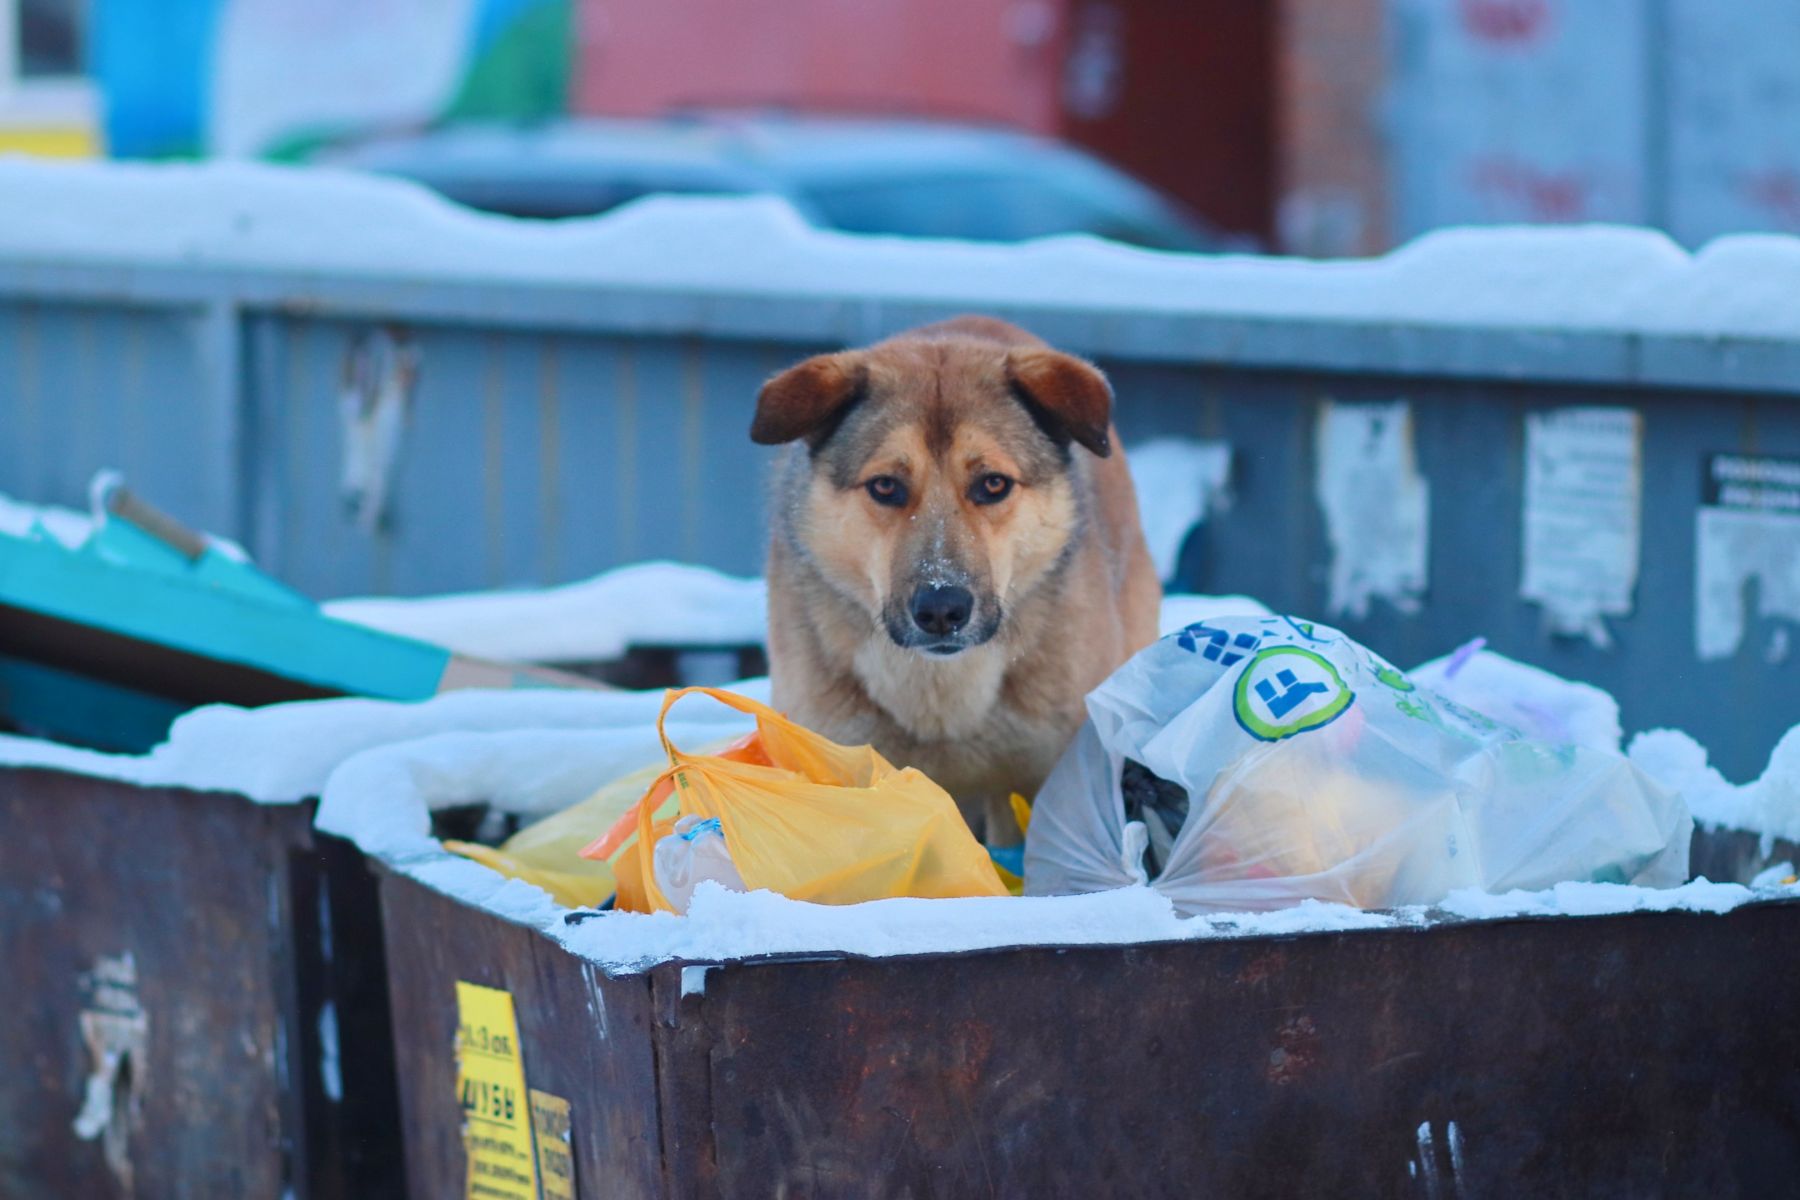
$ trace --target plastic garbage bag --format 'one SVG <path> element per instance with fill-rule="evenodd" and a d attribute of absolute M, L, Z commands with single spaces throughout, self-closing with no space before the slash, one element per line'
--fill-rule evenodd
<path fill-rule="evenodd" d="M 1610 694 L 1589 684 L 1568 680 L 1486 649 L 1486 640 L 1478 637 L 1445 656 L 1415 667 L 1407 674 L 1413 682 L 1509 726 L 1534 739 L 1556 743 L 1571 742 L 1616 752 L 1622 751 L 1623 742 L 1619 706 Z"/>
<path fill-rule="evenodd" d="M 445 840 L 446 849 L 479 862 L 500 874 L 540 886 L 564 907 L 596 907 L 614 895 L 617 885 L 611 863 L 582 857 L 581 850 L 591 843 L 595 825 L 612 823 L 629 810 L 633 812 L 649 787 L 666 772 L 665 764 L 658 762 L 609 782 L 578 803 L 529 824 L 496 847 L 478 843 Z M 703 746 L 701 753 L 722 752 L 730 743 L 720 741 Z"/>
<path fill-rule="evenodd" d="M 730 855 L 720 819 L 685 816 L 676 821 L 670 833 L 656 842 L 653 858 L 656 883 L 675 912 L 685 915 L 693 892 L 702 880 L 712 880 L 733 891 L 743 892 L 748 890 Z"/>
<path fill-rule="evenodd" d="M 1670 887 L 1685 882 L 1692 823 L 1684 803 L 1618 755 L 1592 746 L 1537 741 L 1423 687 L 1338 631 L 1288 617 L 1220 619 L 1191 626 L 1142 650 L 1087 698 L 1089 718 L 1033 805 L 1025 852 L 1025 895 L 1069 894 L 1150 882 L 1184 913 L 1273 910 L 1310 898 L 1372 908 L 1435 903 L 1457 887 L 1502 892 L 1582 879 Z"/>
<path fill-rule="evenodd" d="M 476 843 L 445 840 L 446 849 L 479 862 L 505 876 L 538 885 L 566 908 L 595 907 L 612 897 L 617 886 L 610 864 L 581 857 L 580 850 L 590 842 L 595 824 L 612 821 L 634 806 L 665 768 L 659 763 L 612 781 L 581 802 L 523 828 L 497 847 Z"/>
<path fill-rule="evenodd" d="M 613 860 L 619 884 L 618 907 L 627 910 L 676 910 L 659 883 L 654 861 L 656 845 L 676 830 L 676 822 L 656 819 L 671 788 L 681 816 L 718 820 L 724 843 L 746 889 L 766 889 L 800 900 L 837 904 L 904 896 L 930 898 L 1008 894 L 987 853 L 970 832 L 949 794 L 917 769 L 896 769 L 869 746 L 840 746 L 747 697 L 709 688 L 686 688 L 668 692 L 658 724 L 662 732 L 670 708 L 683 697 L 700 693 L 756 718 L 757 732 L 718 755 L 683 752 L 662 736 L 670 767 L 626 818 L 582 853 L 600 859 L 615 854 L 629 835 L 624 826 L 635 821 L 636 844 Z"/>

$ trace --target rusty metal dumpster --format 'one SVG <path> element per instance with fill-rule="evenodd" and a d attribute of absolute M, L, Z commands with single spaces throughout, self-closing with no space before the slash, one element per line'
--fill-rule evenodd
<path fill-rule="evenodd" d="M 868 950 L 774 931 L 787 951 L 755 950 L 776 925 L 862 918 L 765 896 L 729 897 L 718 953 L 693 954 L 684 919 L 565 910 L 437 850 L 423 836 L 376 844 L 409 1183 L 415 1198 L 455 1195 L 476 1182 L 500 1196 L 662 1197 L 869 1196 L 1757 1196 L 1783 1191 L 1800 1171 L 1800 1114 L 1791 1077 L 1800 1037 L 1784 987 L 1800 916 L 1800 890 L 1698 883 L 1672 893 L 1594 884 L 1547 917 L 1536 901 L 1473 918 L 1463 910 L 1216 918 L 1153 941 L 992 936 L 942 952 Z M 1750 876 L 1795 847 L 1702 832 L 1696 857 Z M 927 909 L 888 908 L 875 917 L 891 947 Z M 333 780 L 320 822 L 363 840 Z M 1020 906 L 1101 901 L 1101 896 L 897 903 Z"/>
<path fill-rule="evenodd" d="M 0 737 L 0 959 L 7 972 L 7 1008 L 0 1036 L 0 1196 L 375 1198 L 402 1194 L 402 1168 L 383 953 L 374 881 L 359 850 L 313 830 L 313 798 L 340 763 L 387 742 L 479 729 L 582 730 L 626 717 L 642 729 L 634 752 L 650 753 L 657 696 L 546 689 L 450 693 L 419 704 L 336 699 L 250 710 L 216 707 L 180 718 L 166 743 L 142 758 L 106 755 L 20 738 Z"/>
<path fill-rule="evenodd" d="M 0 1030 L 0 1195 L 84 1197 L 382 1197 L 402 1194 L 402 1171 L 380 926 L 373 918 L 375 885 L 355 849 L 311 831 L 312 804 L 256 804 L 240 795 L 153 787 L 67 771 L 0 768 L 0 943 L 7 972 L 7 1013 Z"/>
<path fill-rule="evenodd" d="M 789 1196 L 1739 1196 L 1785 1194 L 1800 1167 L 1792 1070 L 1800 1039 L 1784 989 L 1800 901 L 1753 903 L 1726 914 L 1670 913 L 1443 924 L 1428 928 L 1261 937 L 1125 947 L 1036 947 L 934 957 L 872 959 L 826 956 L 717 964 L 673 962 L 615 979 L 532 930 L 463 906 L 406 877 L 386 875 L 381 883 L 412 1196 L 458 1195 L 468 1173 L 456 1087 L 457 984 L 470 981 L 511 993 L 528 1086 L 568 1101 L 575 1195 L 588 1197 Z"/>

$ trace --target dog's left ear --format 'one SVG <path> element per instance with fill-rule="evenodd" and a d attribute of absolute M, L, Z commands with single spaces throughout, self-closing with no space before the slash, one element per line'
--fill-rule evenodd
<path fill-rule="evenodd" d="M 810 358 L 768 380 L 760 391 L 750 433 L 753 442 L 766 445 L 779 445 L 805 437 L 816 444 L 831 432 L 866 388 L 866 369 L 858 352 L 849 351 Z"/>
<path fill-rule="evenodd" d="M 1007 358 L 1007 380 L 1019 398 L 1052 436 L 1065 443 L 1071 439 L 1101 458 L 1110 455 L 1109 423 L 1113 393 L 1106 379 L 1096 367 L 1081 359 L 1051 349 L 1014 350 Z"/>

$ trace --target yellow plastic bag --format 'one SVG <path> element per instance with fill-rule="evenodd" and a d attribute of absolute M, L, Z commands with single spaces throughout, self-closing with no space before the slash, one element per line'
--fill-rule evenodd
<path fill-rule="evenodd" d="M 523 828 L 498 847 L 447 840 L 444 848 L 483 864 L 503 875 L 540 886 L 565 908 L 598 907 L 620 887 L 614 876 L 614 864 L 581 856 L 581 850 L 592 842 L 591 831 L 597 824 L 614 822 L 623 814 L 634 814 L 648 787 L 667 774 L 667 768 L 658 762 L 605 785 L 583 801 Z M 730 743 L 718 742 L 706 748 L 712 751 L 724 750 Z"/>
<path fill-rule="evenodd" d="M 613 894 L 616 886 L 610 863 L 582 858 L 579 851 L 591 840 L 591 831 L 596 823 L 615 820 L 621 813 L 632 810 L 647 786 L 667 770 L 655 764 L 605 785 L 593 795 L 571 807 L 524 828 L 496 848 L 478 843 L 445 840 L 444 845 L 448 851 L 473 859 L 503 875 L 539 886 L 565 907 L 594 907 Z"/>
<path fill-rule="evenodd" d="M 869 746 L 840 746 L 746 697 L 707 687 L 670 690 L 657 723 L 671 765 L 635 808 L 636 842 L 614 865 L 620 881 L 619 908 L 635 908 L 625 886 L 627 856 L 648 910 L 672 910 L 655 883 L 652 854 L 662 829 L 655 818 L 671 785 L 681 814 L 719 819 L 734 864 L 748 886 L 815 903 L 844 904 L 903 896 L 933 898 L 1007 895 L 986 850 L 973 837 L 950 796 L 917 769 L 896 769 Z M 670 708 L 683 697 L 698 692 L 756 718 L 758 731 L 721 754 L 684 753 L 671 743 L 663 729 Z M 625 840 L 626 817 L 583 855 L 607 857 Z"/>

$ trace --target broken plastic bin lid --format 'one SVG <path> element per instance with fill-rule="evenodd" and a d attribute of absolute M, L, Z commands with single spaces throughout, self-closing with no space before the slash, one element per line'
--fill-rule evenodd
<path fill-rule="evenodd" d="M 309 599 L 259 570 L 238 547 L 188 528 L 130 493 L 113 474 L 96 477 L 88 522 L 69 512 L 53 524 L 40 515 L 19 532 L 0 532 L 0 725 L 107 750 L 143 751 L 162 740 L 176 715 L 200 704 L 222 702 L 250 706 L 339 695 L 417 701 L 444 691 L 472 687 L 596 687 L 577 675 L 470 659 L 440 647 L 329 618 Z"/>

